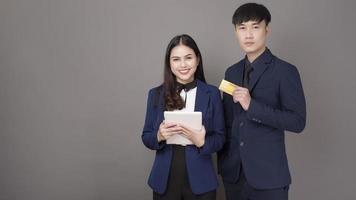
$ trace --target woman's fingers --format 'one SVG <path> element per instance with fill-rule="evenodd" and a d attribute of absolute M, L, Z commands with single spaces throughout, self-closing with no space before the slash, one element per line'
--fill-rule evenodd
<path fill-rule="evenodd" d="M 181 127 L 177 126 L 172 126 L 174 127 L 167 128 L 166 131 L 169 132 L 181 131 L 182 130 Z"/>
<path fill-rule="evenodd" d="M 169 122 L 165 122 L 164 124 L 164 128 L 170 128 L 178 125 L 175 123 Z"/>
<path fill-rule="evenodd" d="M 162 134 L 164 137 L 168 137 L 182 132 L 181 128 L 177 126 L 173 126 L 169 128 L 163 128 L 162 130 Z"/>

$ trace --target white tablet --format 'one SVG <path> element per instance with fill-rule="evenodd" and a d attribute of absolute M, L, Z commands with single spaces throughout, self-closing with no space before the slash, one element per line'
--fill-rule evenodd
<path fill-rule="evenodd" d="M 200 112 L 191 112 L 171 111 L 165 111 L 164 114 L 165 122 L 170 122 L 179 123 L 194 129 L 200 130 L 202 127 L 202 113 Z M 184 145 L 193 144 L 190 140 L 183 136 L 179 134 L 177 134 L 167 139 L 166 143 L 169 144 L 177 144 Z"/>

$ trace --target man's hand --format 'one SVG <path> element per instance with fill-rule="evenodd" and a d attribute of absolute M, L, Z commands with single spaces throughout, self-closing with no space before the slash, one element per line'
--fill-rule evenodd
<path fill-rule="evenodd" d="M 245 111 L 247 111 L 249 107 L 251 101 L 251 97 L 248 89 L 243 87 L 239 87 L 239 85 L 233 92 L 232 97 L 233 95 L 233 100 L 235 103 L 239 102 L 242 107 Z"/>

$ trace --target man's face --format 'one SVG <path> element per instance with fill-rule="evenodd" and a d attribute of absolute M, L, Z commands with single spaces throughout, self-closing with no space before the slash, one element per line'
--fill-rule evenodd
<path fill-rule="evenodd" d="M 258 55 L 262 53 L 265 49 L 266 40 L 267 34 L 269 29 L 264 20 L 263 20 L 259 23 L 256 21 L 249 21 L 236 25 L 235 30 L 236 36 L 242 49 L 244 50 L 247 55 Z"/>

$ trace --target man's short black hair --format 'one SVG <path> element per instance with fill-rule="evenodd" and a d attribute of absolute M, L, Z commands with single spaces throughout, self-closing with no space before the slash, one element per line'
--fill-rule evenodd
<path fill-rule="evenodd" d="M 271 16 L 269 11 L 268 10 L 264 5 L 255 3 L 246 3 L 237 8 L 232 18 L 232 23 L 236 26 L 248 21 L 256 21 L 260 23 L 264 20 L 267 26 L 269 24 L 271 20 Z"/>

